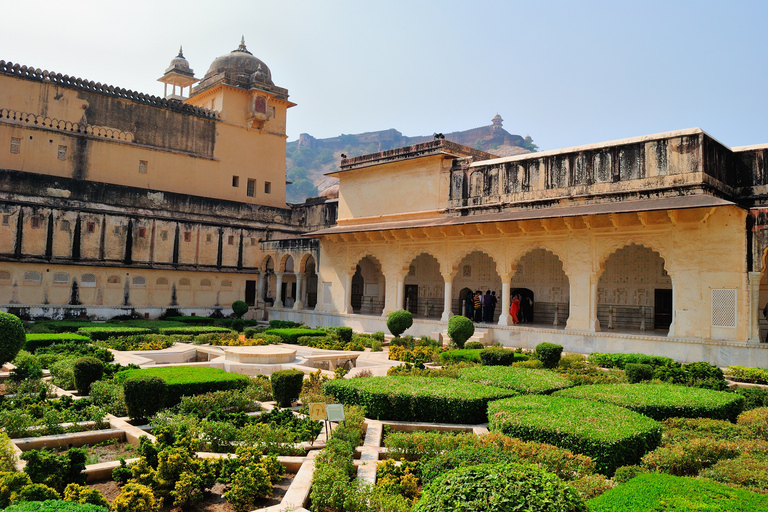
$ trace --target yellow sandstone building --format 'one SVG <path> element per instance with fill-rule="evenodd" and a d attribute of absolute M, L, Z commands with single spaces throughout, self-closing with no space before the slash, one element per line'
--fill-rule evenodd
<path fill-rule="evenodd" d="M 681 360 L 768 367 L 768 347 L 762 309 L 768 301 L 768 278 L 764 273 L 766 246 L 766 146 L 728 148 L 698 128 L 572 148 L 500 158 L 444 139 L 342 160 L 337 197 L 319 197 L 297 206 L 285 204 L 286 113 L 291 104 L 287 90 L 274 85 L 269 68 L 241 44 L 236 50 L 215 60 L 199 83 L 180 51 L 163 76 L 165 99 L 0 61 L 0 308 L 32 316 L 88 315 L 102 318 L 130 314 L 154 317 L 173 311 L 189 314 L 229 314 L 231 301 L 243 298 L 256 307 L 256 314 L 320 325 L 348 325 L 359 330 L 384 330 L 387 313 L 407 307 L 416 317 L 409 334 L 442 336 L 451 315 L 464 313 L 467 293 L 492 290 L 499 298 L 493 321 L 478 324 L 479 338 L 512 346 L 532 347 L 544 340 L 562 344 L 566 351 L 645 352 Z M 508 311 L 512 294 L 523 299 L 527 323 L 512 324 Z"/>

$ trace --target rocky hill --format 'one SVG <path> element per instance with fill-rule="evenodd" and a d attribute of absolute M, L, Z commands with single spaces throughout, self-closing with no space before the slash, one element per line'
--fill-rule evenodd
<path fill-rule="evenodd" d="M 432 140 L 434 135 L 409 137 L 394 129 L 380 131 L 357 134 L 343 134 L 337 137 L 322 139 L 317 139 L 308 134 L 303 133 L 298 140 L 287 143 L 287 161 L 286 168 L 288 180 L 293 183 L 287 186 L 287 199 L 289 203 L 301 203 L 308 197 L 314 197 L 327 188 L 335 184 L 336 180 L 324 175 L 338 169 L 342 153 L 350 157 L 387 150 Z M 529 136 L 524 138 L 510 133 L 503 129 L 501 116 L 496 115 L 490 125 L 467 130 L 443 134 L 446 139 L 466 146 L 482 150 L 500 156 L 508 156 L 536 151 L 537 147 Z"/>

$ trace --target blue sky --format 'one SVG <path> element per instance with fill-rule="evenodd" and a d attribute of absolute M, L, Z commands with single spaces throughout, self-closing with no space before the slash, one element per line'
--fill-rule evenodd
<path fill-rule="evenodd" d="M 148 93 L 163 94 L 159 78 L 181 45 L 197 76 L 201 79 L 213 59 L 236 48 L 243 34 L 249 50 L 270 66 L 275 84 L 287 88 L 296 106 L 288 112 L 289 141 L 303 132 L 319 137 L 395 128 L 409 136 L 468 129 L 489 124 L 495 113 L 500 113 L 509 132 L 531 136 L 541 149 L 552 149 L 698 126 L 728 146 L 768 143 L 768 94 L 768 1 L 525 1 L 289 0 L 120 2 L 88 1 L 2 1 L 6 6 L 0 40 L 0 58 Z"/>

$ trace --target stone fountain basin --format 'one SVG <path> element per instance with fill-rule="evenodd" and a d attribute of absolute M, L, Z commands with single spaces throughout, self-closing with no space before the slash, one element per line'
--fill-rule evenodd
<path fill-rule="evenodd" d="M 252 346 L 228 347 L 223 349 L 225 361 L 247 364 L 279 364 L 292 362 L 295 358 L 296 354 L 296 350 L 270 345 L 268 346 Z"/>

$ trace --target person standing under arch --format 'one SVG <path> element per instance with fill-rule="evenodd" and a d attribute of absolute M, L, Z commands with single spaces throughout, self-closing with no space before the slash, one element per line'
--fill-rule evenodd
<path fill-rule="evenodd" d="M 518 316 L 520 309 L 520 300 L 519 295 L 514 295 L 511 301 L 509 313 L 511 317 L 513 324 L 517 324 L 520 323 Z"/>

